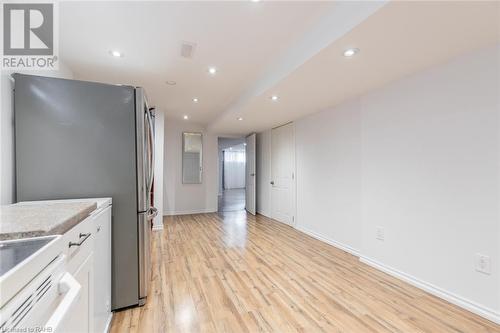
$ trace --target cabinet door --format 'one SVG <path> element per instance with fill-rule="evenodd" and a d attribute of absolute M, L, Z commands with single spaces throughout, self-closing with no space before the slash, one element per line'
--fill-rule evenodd
<path fill-rule="evenodd" d="M 97 254 L 94 258 L 94 326 L 92 330 L 97 333 L 105 332 L 109 320 L 111 315 L 111 207 L 108 207 L 97 214 L 94 219 L 94 253 Z"/>
<path fill-rule="evenodd" d="M 67 317 L 62 324 L 58 332 L 70 333 L 77 332 L 84 332 L 86 333 L 93 332 L 93 288 L 94 278 L 93 274 L 94 270 L 93 264 L 93 254 L 92 252 L 74 274 L 74 278 L 81 284 L 81 293 L 79 301 L 74 306 Z"/>

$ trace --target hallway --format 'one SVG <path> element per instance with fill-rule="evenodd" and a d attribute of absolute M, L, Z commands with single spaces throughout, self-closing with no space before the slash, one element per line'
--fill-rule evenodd
<path fill-rule="evenodd" d="M 245 191 L 244 187 L 239 189 L 232 189 L 224 190 L 222 195 L 218 196 L 218 212 L 226 212 L 244 210 L 245 208 Z"/>

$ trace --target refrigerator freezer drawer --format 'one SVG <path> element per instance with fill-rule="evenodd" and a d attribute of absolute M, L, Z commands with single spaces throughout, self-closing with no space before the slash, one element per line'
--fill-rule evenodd
<path fill-rule="evenodd" d="M 139 305 L 144 305 L 147 297 L 150 276 L 151 268 L 151 220 L 149 216 L 148 212 L 138 214 L 138 231 L 139 259 Z"/>

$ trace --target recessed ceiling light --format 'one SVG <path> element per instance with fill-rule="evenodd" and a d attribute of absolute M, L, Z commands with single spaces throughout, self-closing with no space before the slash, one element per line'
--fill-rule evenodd
<path fill-rule="evenodd" d="M 352 48 L 345 50 L 343 54 L 345 58 L 346 57 L 352 57 L 358 53 L 359 51 L 359 49 L 357 48 Z"/>
<path fill-rule="evenodd" d="M 170 80 L 165 82 L 167 85 L 176 85 L 176 81 Z"/>
<path fill-rule="evenodd" d="M 243 143 L 244 146 L 247 146 L 247 143 Z"/>
<path fill-rule="evenodd" d="M 276 101 L 280 98 L 276 95 L 273 95 L 271 98 L 272 101 Z"/>
<path fill-rule="evenodd" d="M 229 150 L 232 150 L 234 148 L 230 147 L 229 146 Z"/>
<path fill-rule="evenodd" d="M 209 67 L 208 70 L 209 74 L 214 75 L 216 74 L 217 70 L 215 67 Z"/>
<path fill-rule="evenodd" d="M 110 50 L 110 54 L 114 57 L 123 57 L 123 54 L 120 52 L 116 50 L 112 50 L 111 52 Z"/>
<path fill-rule="evenodd" d="M 262 0 L 251 0 L 251 2 L 260 2 Z"/>
<path fill-rule="evenodd" d="M 189 119 L 188 115 L 184 115 L 183 118 L 184 120 L 188 120 Z"/>
<path fill-rule="evenodd" d="M 238 121 L 242 121 L 244 119 L 242 117 L 238 117 L 237 119 Z"/>
<path fill-rule="evenodd" d="M 199 101 L 198 98 L 193 98 L 193 102 L 196 103 L 200 102 Z"/>

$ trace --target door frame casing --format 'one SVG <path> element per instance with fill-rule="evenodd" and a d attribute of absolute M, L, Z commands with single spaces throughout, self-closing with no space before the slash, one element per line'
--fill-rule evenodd
<path fill-rule="evenodd" d="M 255 133 L 251 133 L 245 137 L 246 147 L 245 154 L 246 158 L 245 167 L 245 210 L 253 215 L 257 215 L 257 172 L 257 165 L 256 161 L 257 157 L 257 138 L 256 140 L 257 134 Z M 253 139 L 253 174 L 252 178 L 253 184 L 253 205 L 252 210 L 249 210 L 247 206 L 249 196 L 248 193 L 248 165 L 249 167 L 248 158 L 249 154 L 248 153 L 248 140 L 251 136 Z"/>

